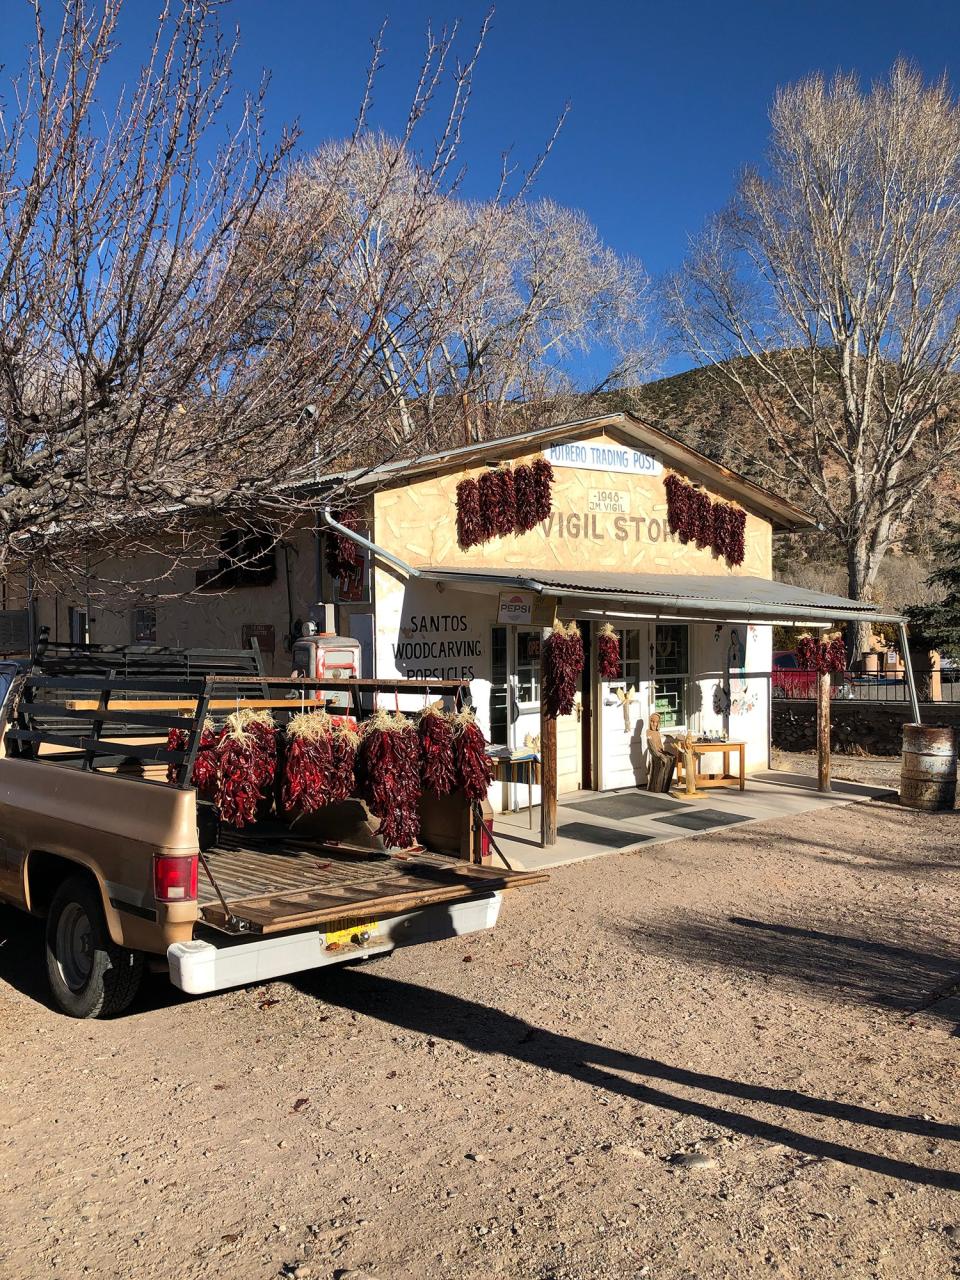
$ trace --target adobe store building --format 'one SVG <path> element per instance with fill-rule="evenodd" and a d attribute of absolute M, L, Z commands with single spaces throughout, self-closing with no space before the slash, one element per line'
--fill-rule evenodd
<path fill-rule="evenodd" d="M 182 566 L 167 584 L 172 599 L 87 606 L 82 582 L 72 596 L 36 600 L 34 625 L 47 624 L 54 639 L 220 648 L 258 643 L 269 674 L 288 675 L 297 623 L 323 617 L 322 605 L 333 605 L 336 632 L 359 640 L 364 676 L 468 680 L 479 723 L 495 745 L 516 750 L 540 745 L 540 647 L 554 620 L 577 620 L 585 642 L 586 662 L 574 711 L 557 722 L 557 793 L 639 786 L 646 783 L 645 736 L 652 711 L 661 713 L 661 729 L 677 736 L 710 734 L 745 742 L 747 772 L 769 767 L 772 623 L 822 628 L 850 618 L 878 618 L 869 606 L 775 582 L 772 575 L 773 532 L 813 528 L 812 517 L 627 413 L 572 422 L 305 485 L 297 498 L 317 511 L 267 554 L 256 572 L 211 594 L 205 592 L 206 568 Z M 515 469 L 547 458 L 553 470 L 550 514 L 524 533 L 510 532 L 464 548 L 458 540 L 457 485 L 500 468 Z M 700 500 L 720 505 L 742 522 L 742 558 L 721 553 L 669 529 L 667 491 L 673 485 L 694 486 Z M 349 535 L 362 549 L 362 563 L 343 579 L 330 577 L 324 548 L 337 517 L 326 504 L 342 491 L 347 479 L 359 520 Z M 607 622 L 620 633 L 621 668 L 614 679 L 600 678 L 596 636 Z M 146 581 L 158 568 L 142 558 L 110 563 L 103 578 Z M 702 762 L 706 772 L 720 772 L 722 759 L 713 755 Z M 498 808 L 503 789 L 492 787 L 491 803 Z"/>
<path fill-rule="evenodd" d="M 661 729 L 678 736 L 714 734 L 746 742 L 747 771 L 769 767 L 772 623 L 822 628 L 850 617 L 875 616 L 869 606 L 773 581 L 772 544 L 774 531 L 812 528 L 812 517 L 626 413 L 569 423 L 384 467 L 357 479 L 368 547 L 362 572 L 348 584 L 330 581 L 322 569 L 321 599 L 337 601 L 337 631 L 357 637 L 377 677 L 469 679 L 478 720 L 492 743 L 517 750 L 536 744 L 540 730 L 540 657 L 542 641 L 555 618 L 579 622 L 587 656 L 576 708 L 557 724 L 557 790 L 612 789 L 646 783 L 645 732 L 652 711 L 661 714 Z M 553 465 L 552 513 L 526 533 L 510 533 L 464 549 L 458 541 L 457 485 L 494 468 L 528 465 L 543 456 Z M 738 562 L 669 531 L 667 489 L 671 475 L 695 487 L 711 501 L 744 513 L 742 559 Z M 596 636 L 606 622 L 620 633 L 621 668 L 615 680 L 599 677 Z M 720 771 L 722 760 L 705 759 L 706 771 Z"/>

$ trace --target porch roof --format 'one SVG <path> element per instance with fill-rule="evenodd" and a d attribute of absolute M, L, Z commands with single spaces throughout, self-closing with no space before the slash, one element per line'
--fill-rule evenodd
<path fill-rule="evenodd" d="M 567 612 L 572 606 L 594 615 L 680 618 L 693 621 L 751 621 L 797 625 L 825 626 L 845 620 L 902 623 L 902 615 L 880 612 L 868 603 L 817 592 L 783 582 L 752 577 L 553 570 L 535 570 L 519 575 L 513 570 L 492 568 L 459 570 L 437 566 L 419 569 L 419 577 L 480 592 L 519 590 L 560 597 Z"/>

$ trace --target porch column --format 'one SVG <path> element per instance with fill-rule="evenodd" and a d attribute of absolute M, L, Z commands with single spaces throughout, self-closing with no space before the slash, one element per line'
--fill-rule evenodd
<path fill-rule="evenodd" d="M 557 722 L 555 718 L 548 715 L 545 710 L 545 700 L 541 697 L 540 726 L 541 789 L 541 847 L 555 846 L 557 840 Z"/>
<path fill-rule="evenodd" d="M 817 675 L 817 744 L 818 766 L 818 792 L 831 792 L 830 775 L 830 740 L 831 676 L 828 671 L 819 671 Z"/>
<path fill-rule="evenodd" d="M 920 710 L 915 677 L 909 647 L 909 641 L 905 622 L 900 622 L 898 626 L 901 648 L 910 703 L 914 723 L 921 724 Z"/>

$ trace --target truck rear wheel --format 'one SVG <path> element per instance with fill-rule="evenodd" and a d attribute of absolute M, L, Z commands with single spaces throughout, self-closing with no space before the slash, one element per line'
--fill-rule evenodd
<path fill-rule="evenodd" d="M 46 921 L 46 965 L 51 992 L 59 1009 L 76 1018 L 94 1018 L 121 1012 L 129 1006 L 139 987 L 144 967 L 143 954 L 115 945 L 109 937 L 98 892 L 85 877 L 77 876 L 66 880 L 55 892 Z"/>

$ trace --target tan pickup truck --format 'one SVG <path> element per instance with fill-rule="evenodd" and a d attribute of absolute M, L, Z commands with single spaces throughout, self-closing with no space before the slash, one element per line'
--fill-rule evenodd
<path fill-rule="evenodd" d="M 4 741 L 0 764 L 0 900 L 45 919 L 46 966 L 52 996 L 60 1010 L 79 1018 L 119 1013 L 133 1000 L 146 965 L 164 969 L 179 989 L 200 994 L 390 952 L 394 947 L 491 928 L 497 919 L 504 890 L 543 878 L 481 865 L 444 853 L 356 847 L 284 826 L 275 817 L 239 832 L 210 821 L 189 781 L 201 726 L 215 702 L 211 678 L 168 681 L 39 675 L 13 663 L 0 663 Z M 168 728 L 181 726 L 188 738 L 183 752 L 167 748 Z M 177 780 L 165 780 L 170 765 Z"/>

